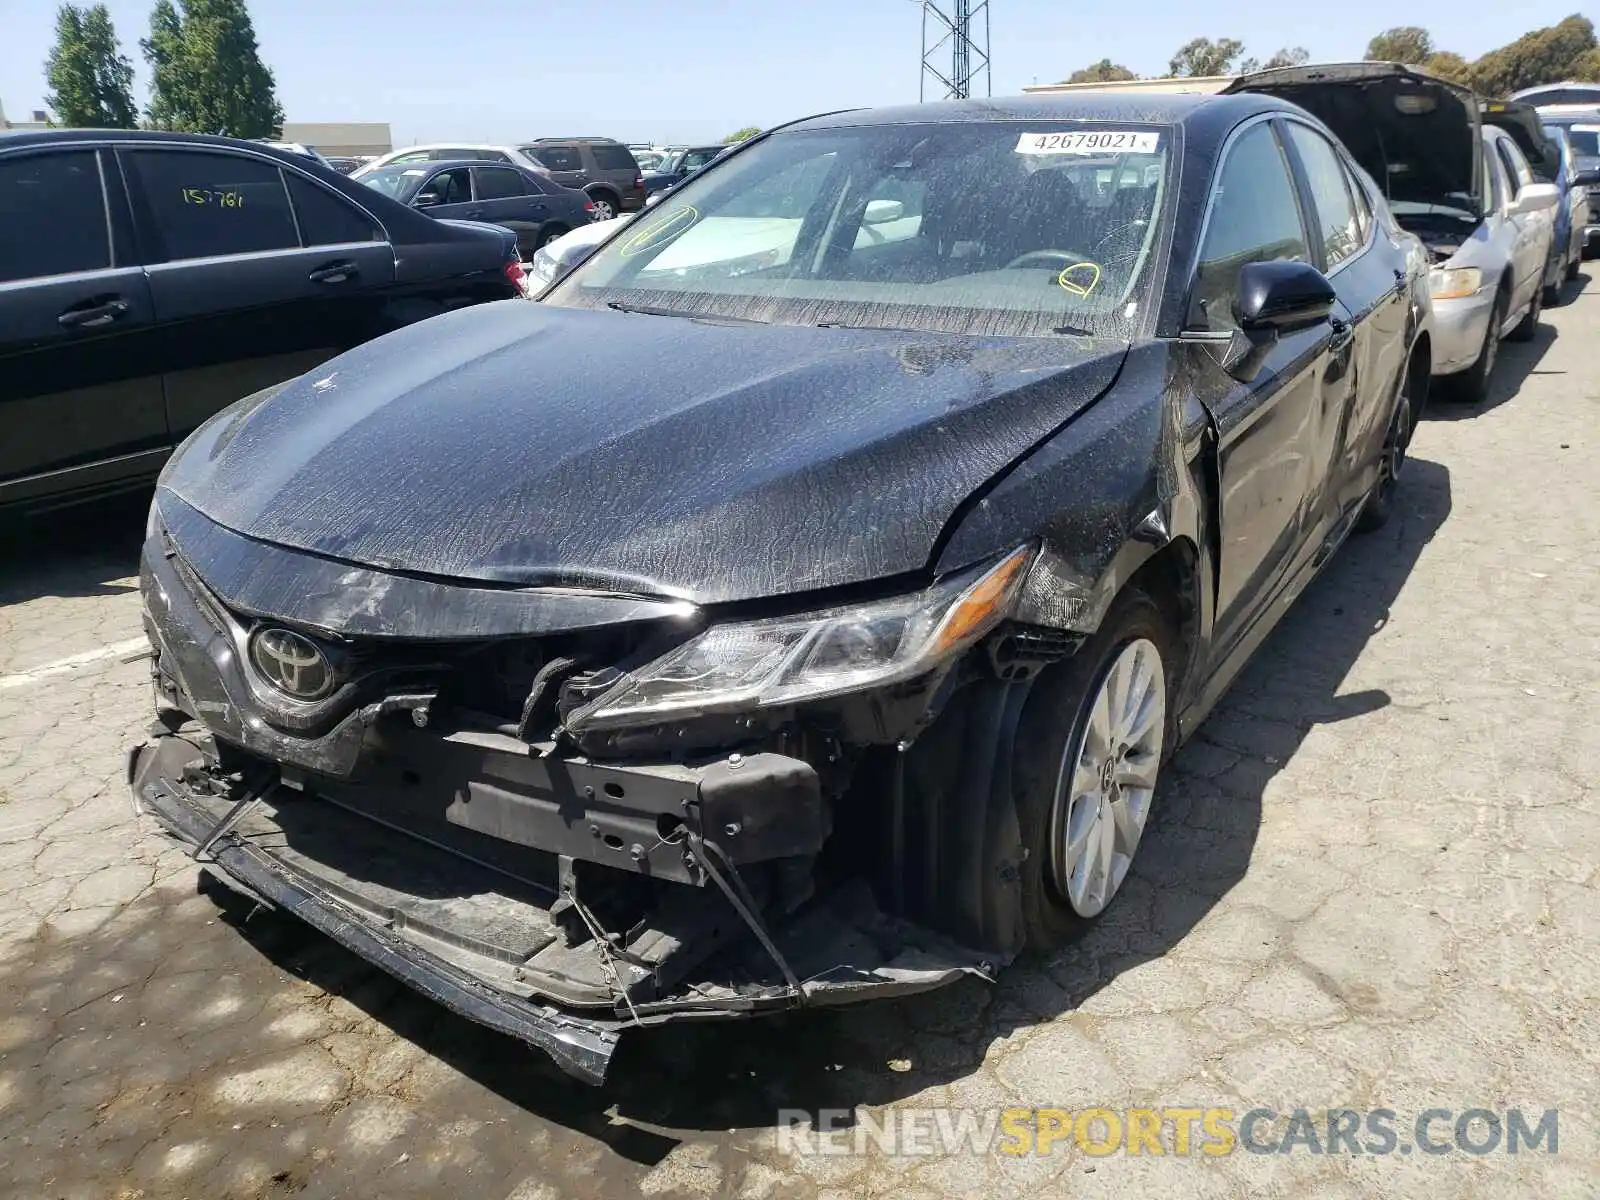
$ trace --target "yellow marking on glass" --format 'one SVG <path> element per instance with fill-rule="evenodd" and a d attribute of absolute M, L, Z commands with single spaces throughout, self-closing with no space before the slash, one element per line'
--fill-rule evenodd
<path fill-rule="evenodd" d="M 644 252 L 681 233 L 698 220 L 699 214 L 695 208 L 686 205 L 674 210 L 657 223 L 637 232 L 623 243 L 620 252 L 625 259 Z"/>
<path fill-rule="evenodd" d="M 1100 266 L 1091 262 L 1082 262 L 1068 266 L 1058 275 L 1057 282 L 1062 288 L 1075 295 L 1083 297 L 1090 295 L 1100 281 L 1102 273 Z M 1087 272 L 1087 282 L 1083 282 Z"/>

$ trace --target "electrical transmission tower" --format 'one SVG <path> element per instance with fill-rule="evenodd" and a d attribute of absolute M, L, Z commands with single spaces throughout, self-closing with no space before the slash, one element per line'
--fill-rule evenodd
<path fill-rule="evenodd" d="M 989 0 L 922 0 L 922 51 L 919 99 L 928 100 L 930 80 L 940 94 L 933 99 L 968 99 L 974 94 L 974 82 L 981 82 L 983 96 L 992 95 L 989 50 Z"/>

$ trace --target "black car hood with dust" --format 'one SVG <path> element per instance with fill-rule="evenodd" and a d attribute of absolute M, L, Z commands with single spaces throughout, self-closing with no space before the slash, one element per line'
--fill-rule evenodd
<path fill-rule="evenodd" d="M 1297 104 L 1317 117 L 1333 132 L 1391 200 L 1470 207 L 1479 216 L 1485 211 L 1481 185 L 1482 145 L 1479 100 L 1469 89 L 1396 63 L 1366 62 L 1277 68 L 1242 76 L 1223 90 L 1224 94 L 1249 92 L 1267 94 Z"/>
<path fill-rule="evenodd" d="M 507 301 L 443 316 L 388 335 L 333 360 L 265 399 L 241 402 L 198 431 L 173 457 L 161 485 L 214 522 L 245 537 L 379 570 L 504 585 L 596 588 L 710 604 L 797 593 L 925 570 L 945 525 L 974 493 L 1100 395 L 1118 372 L 1127 344 L 1074 337 L 1017 339 L 788 326 L 745 326 Z"/>

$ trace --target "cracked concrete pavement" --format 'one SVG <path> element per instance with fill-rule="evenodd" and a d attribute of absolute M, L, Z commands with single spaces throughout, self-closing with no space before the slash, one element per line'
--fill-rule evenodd
<path fill-rule="evenodd" d="M 1599 286 L 1548 312 L 1533 344 L 1505 347 L 1491 402 L 1479 411 L 1436 408 L 1418 432 L 1394 522 L 1350 543 L 1300 601 L 1167 777 L 1133 878 L 1107 918 L 1065 953 L 1010 969 L 996 988 L 970 984 L 910 1002 L 626 1040 L 610 1088 L 598 1093 L 559 1077 L 532 1052 L 445 1013 L 305 928 L 222 891 L 131 813 L 123 781 L 124 749 L 141 735 L 150 706 L 145 664 L 123 660 L 140 627 L 131 571 L 143 515 L 132 502 L 13 536 L 0 562 L 0 1194 L 30 1197 L 449 1195 L 495 1200 L 647 1195 L 786 1197 L 1229 1196 L 1591 1197 L 1600 1178 L 1600 734 L 1600 575 L 1593 461 L 1600 452 Z M 1559 1154 L 1091 1156 L 1063 1141 L 1048 1154 L 797 1155 L 772 1130 L 779 1109 L 860 1109 L 877 1122 L 899 1109 L 1139 1106 L 1356 1109 L 1559 1109 Z"/>

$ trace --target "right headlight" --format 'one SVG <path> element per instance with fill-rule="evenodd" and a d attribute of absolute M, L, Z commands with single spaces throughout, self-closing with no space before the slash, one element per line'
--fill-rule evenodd
<path fill-rule="evenodd" d="M 1435 268 L 1430 273 L 1429 281 L 1431 294 L 1434 299 L 1462 298 L 1475 294 L 1482 286 L 1482 271 L 1477 268 Z"/>
<path fill-rule="evenodd" d="M 914 678 L 966 650 L 1008 616 L 1035 554 L 1030 544 L 975 572 L 965 572 L 913 594 L 800 615 L 715 625 L 660 657 L 626 672 L 599 696 L 570 714 L 565 725 L 578 733 L 816 700 Z"/>

